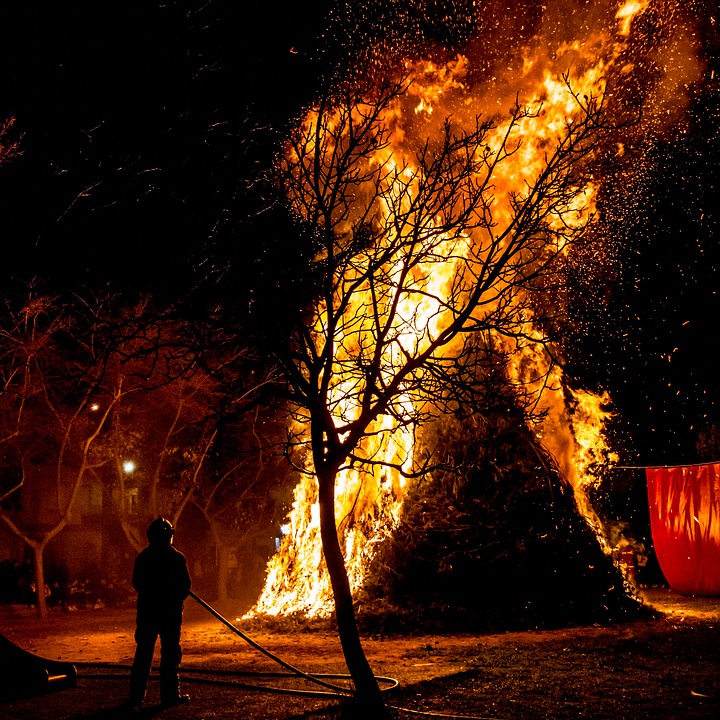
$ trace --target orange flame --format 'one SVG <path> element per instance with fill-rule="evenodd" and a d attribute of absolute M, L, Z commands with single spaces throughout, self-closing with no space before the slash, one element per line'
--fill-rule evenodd
<path fill-rule="evenodd" d="M 412 166 L 414 141 L 439 131 L 447 115 L 460 124 L 470 124 L 479 114 L 498 117 L 518 101 L 537 109 L 512 131 L 517 150 L 510 163 L 501 164 L 494 176 L 495 216 L 499 224 L 509 221 L 511 193 L 524 191 L 544 168 L 546 148 L 573 119 L 577 104 L 562 77 L 570 69 L 573 89 L 578 97 L 603 95 L 610 77 L 625 77 L 635 72 L 633 38 L 635 20 L 659 4 L 651 0 L 629 0 L 619 6 L 609 3 L 612 24 L 554 44 L 536 37 L 520 69 L 497 69 L 494 74 L 475 73 L 470 52 L 444 64 L 428 61 L 407 61 L 413 81 L 407 94 L 387 110 L 385 121 L 390 131 L 389 142 L 374 159 L 380 166 L 406 168 L 410 179 L 417 169 Z M 604 426 L 610 416 L 610 397 L 579 390 L 570 393 L 570 406 L 561 370 L 551 365 L 529 311 L 525 311 L 527 343 L 512 348 L 511 378 L 535 395 L 537 404 L 547 415 L 537 432 L 577 491 L 578 503 L 590 522 L 600 528 L 583 491 L 596 481 L 595 468 L 614 459 L 604 440 Z M 380 419 L 364 441 L 363 451 L 367 457 L 383 457 L 386 467 L 372 471 L 345 470 L 338 478 L 336 512 L 352 588 L 360 588 L 372 549 L 394 531 L 401 510 L 407 482 L 396 468 L 411 464 L 416 446 L 411 428 L 393 430 L 389 420 Z M 295 613 L 311 616 L 327 616 L 333 608 L 330 587 L 322 558 L 315 481 L 310 475 L 298 485 L 289 519 L 290 532 L 269 564 L 265 588 L 253 612 L 273 615 Z M 656 63 L 671 53 L 677 60 L 647 96 L 656 108 L 654 118 L 670 114 L 683 106 L 685 94 L 678 89 L 697 77 L 700 66 L 689 30 L 677 25 L 671 40 L 655 51 Z M 423 329 L 444 322 L 442 313 L 430 299 L 419 307 L 414 303 L 402 309 L 401 341 L 407 349 L 422 346 L 427 337 Z M 454 240 L 446 255 L 457 260 L 422 269 L 428 298 L 439 297 L 456 272 L 456 265 L 478 239 L 466 238 L 467 247 Z M 589 183 L 555 222 L 582 225 L 594 214 L 597 187 Z M 332 408 L 337 418 L 351 419 L 359 410 L 344 400 L 343 384 L 356 381 L 340 373 Z M 491 144 L 497 146 L 509 127 L 508 122 L 498 122 Z M 315 317 L 315 330 L 322 333 L 325 319 L 322 306 Z M 303 121 L 311 125 L 317 121 L 317 113 L 310 111 Z M 357 342 L 362 342 L 363 332 L 356 332 Z M 337 357 L 337 369 L 347 358 Z M 365 301 L 358 297 L 359 310 Z"/>

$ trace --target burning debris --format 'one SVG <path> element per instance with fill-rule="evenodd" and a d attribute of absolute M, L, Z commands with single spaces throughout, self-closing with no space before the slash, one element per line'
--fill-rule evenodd
<path fill-rule="evenodd" d="M 442 441 L 454 460 L 454 469 L 444 472 L 437 471 L 410 491 L 397 529 L 372 560 L 360 598 L 359 621 L 370 628 L 388 631 L 413 630 L 498 631 L 610 622 L 637 618 L 644 610 L 633 597 L 634 591 L 599 543 L 594 531 L 579 511 L 571 485 L 562 476 L 549 453 L 521 423 L 511 424 L 506 415 L 495 418 L 490 427 L 473 421 L 443 423 Z"/>

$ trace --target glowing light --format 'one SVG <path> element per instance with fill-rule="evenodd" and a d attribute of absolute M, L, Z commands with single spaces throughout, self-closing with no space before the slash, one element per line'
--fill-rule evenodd
<path fill-rule="evenodd" d="M 131 474 L 136 468 L 136 464 L 135 462 L 131 460 L 126 460 L 128 461 L 124 461 L 122 467 L 123 467 L 123 471 L 127 474 Z"/>
<path fill-rule="evenodd" d="M 521 66 L 505 69 L 501 66 L 478 73 L 470 56 L 459 56 L 444 65 L 435 61 L 406 60 L 412 80 L 407 95 L 385 110 L 388 144 L 376 151 L 375 167 L 404 169 L 396 187 L 389 183 L 386 197 L 411 199 L 416 144 L 436 136 L 448 116 L 459 126 L 469 126 L 481 115 L 497 118 L 495 133 L 488 141 L 491 149 L 499 147 L 509 132 L 513 156 L 507 163 L 499 163 L 492 177 L 493 218 L 500 229 L 512 222 L 512 200 L 528 190 L 547 164 L 547 154 L 556 138 L 575 121 L 578 100 L 603 96 L 611 81 L 639 71 L 640 63 L 629 62 L 632 22 L 650 7 L 652 0 L 607 3 L 609 22 L 602 28 L 590 20 L 581 35 L 556 44 L 534 42 Z M 531 311 L 522 306 L 522 342 L 502 337 L 492 338 L 511 358 L 509 371 L 512 384 L 536 398 L 536 407 L 545 420 L 534 429 L 574 487 L 579 506 L 600 537 L 601 527 L 587 498 L 587 492 L 598 481 L 598 469 L 617 460 L 605 443 L 605 427 L 612 416 L 610 397 L 582 390 L 568 391 L 562 371 L 551 363 Z M 380 418 L 363 441 L 362 454 L 384 460 L 386 466 L 363 472 L 347 468 L 337 478 L 336 511 L 351 587 L 359 588 L 374 547 L 394 532 L 406 493 L 406 479 L 395 469 L 411 463 L 417 449 L 412 428 L 395 429 L 388 418 Z M 332 611 L 331 591 L 321 549 L 315 481 L 310 475 L 296 487 L 294 503 L 278 552 L 269 562 L 265 588 L 255 611 L 270 614 L 300 613 L 309 616 L 327 615 Z M 444 315 L 436 300 L 443 297 L 460 264 L 483 261 L 487 236 L 448 240 L 445 254 L 449 261 L 417 268 L 425 300 L 410 299 L 400 308 L 395 352 L 414 352 L 442 327 Z M 593 217 L 598 188 L 592 181 L 578 190 L 571 204 L 548 219 L 551 227 L 581 227 Z M 357 377 L 339 370 L 352 364 L 341 348 L 337 361 L 337 381 L 331 401 L 333 415 L 347 424 L 359 411 L 347 398 Z M 348 310 L 355 344 L 373 341 L 371 324 L 363 325 L 363 310 L 373 304 L 359 293 Z M 533 109 L 513 130 L 506 111 L 518 102 Z M 322 335 L 328 326 L 324 307 L 319 307 L 312 330 Z M 627 146 L 616 140 L 609 150 L 622 157 Z M 313 110 L 302 121 L 311 128 L 319 119 Z M 334 134 L 340 122 L 330 117 L 327 130 Z M 680 105 L 685 101 L 679 92 L 666 94 Z M 559 245 L 552 251 L 567 254 L 573 250 Z M 398 408 L 412 402 L 401 395 Z M 697 68 L 687 60 L 688 75 Z M 379 211 L 391 213 L 389 201 Z M 386 275 L 391 279 L 396 269 L 389 267 Z M 393 218 L 384 218 L 389 228 Z"/>
<path fill-rule="evenodd" d="M 621 21 L 620 32 L 623 36 L 629 35 L 632 22 L 635 17 L 645 11 L 649 3 L 649 0 L 628 0 L 617 12 L 615 18 Z"/>

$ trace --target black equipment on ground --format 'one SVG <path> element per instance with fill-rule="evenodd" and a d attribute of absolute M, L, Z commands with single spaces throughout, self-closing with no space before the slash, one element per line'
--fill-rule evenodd
<path fill-rule="evenodd" d="M 75 666 L 70 663 L 46 659 L 24 650 L 16 645 L 0 633 L 0 699 L 5 699 L 30 695 L 35 695 L 76 686 L 77 682 L 77 675 Z"/>

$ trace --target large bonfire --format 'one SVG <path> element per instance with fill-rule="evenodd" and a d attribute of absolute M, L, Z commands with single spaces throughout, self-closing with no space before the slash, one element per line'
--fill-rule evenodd
<path fill-rule="evenodd" d="M 394 425 L 391 418 L 380 418 L 364 441 L 363 454 L 373 460 L 371 469 L 343 469 L 337 480 L 336 516 L 351 587 L 371 600 L 386 593 L 420 602 L 427 573 L 443 572 L 459 596 L 480 593 L 484 584 L 505 604 L 521 582 L 544 583 L 539 566 L 550 567 L 558 581 L 558 554 L 580 557 L 562 580 L 564 588 L 602 567 L 582 592 L 595 592 L 607 608 L 609 591 L 623 595 L 623 581 L 610 562 L 602 526 L 588 499 L 588 488 L 598 483 L 600 469 L 615 459 L 604 438 L 610 397 L 569 387 L 546 342 L 548 333 L 521 292 L 516 315 L 523 318 L 522 332 L 491 338 L 491 345 L 505 357 L 504 381 L 528 411 L 512 422 L 513 402 L 486 415 L 482 424 L 445 417 L 429 427 Z M 634 138 L 662 131 L 685 107 L 688 86 L 701 73 L 691 25 L 679 0 L 604 1 L 600 3 L 549 2 L 536 15 L 532 34 L 523 28 L 524 46 L 511 55 L 496 48 L 497 37 L 481 32 L 449 59 L 440 50 L 431 58 L 403 58 L 404 90 L 381 110 L 386 142 L 380 144 L 374 161 L 379 168 L 398 167 L 414 178 L 419 150 L 445 131 L 447 118 L 460 127 L 472 127 L 479 117 L 493 119 L 492 132 L 484 138 L 491 154 L 503 145 L 514 149 L 492 174 L 493 224 L 500 229 L 510 221 L 513 198 L 535 183 L 547 163 L 548 149 L 573 122 L 581 105 L 598 101 L 618 124 L 634 114 L 640 123 L 611 139 L 602 152 L 620 158 Z M 265 588 L 253 612 L 272 615 L 298 613 L 308 617 L 327 617 L 334 607 L 320 539 L 316 481 L 311 471 L 297 487 L 282 546 L 269 563 Z M 424 268 L 426 304 L 412 297 L 401 311 L 403 344 L 416 347 L 444 321 L 436 300 L 451 288 L 460 265 L 482 260 L 482 237 L 466 237 L 464 248 L 455 237 L 445 248 L 445 260 Z M 549 222 L 570 227 L 591 226 L 603 188 L 600 174 L 577 191 L 575 201 Z M 441 443 L 459 470 L 440 469 L 412 478 L 424 450 Z M 358 380 L 341 372 L 346 358 L 339 354 L 335 361 L 339 382 L 333 412 L 346 419 L 356 413 L 345 386 Z M 575 257 L 570 247 L 553 249 L 570 265 L 580 266 L 588 256 Z M 311 109 L 302 121 L 312 134 L 318 127 L 319 110 Z M 319 305 L 313 331 L 323 332 L 325 310 Z M 360 319 L 367 299 L 359 298 L 352 318 Z M 430 600 L 443 605 L 450 596 L 434 591 Z M 511 602 L 513 612 L 528 609 L 528 602 Z M 567 521 L 579 507 L 583 523 Z M 503 562 L 514 565 L 514 573 L 497 570 Z M 603 245 L 596 241 L 592 252 L 603 255 Z M 527 546 L 545 549 L 528 555 Z M 556 292 L 549 302 L 564 303 Z"/>

